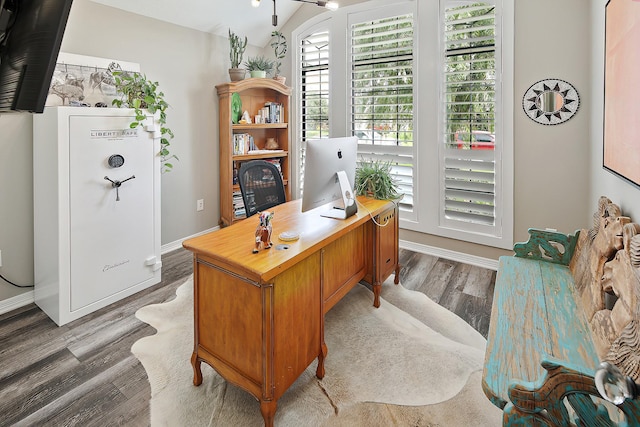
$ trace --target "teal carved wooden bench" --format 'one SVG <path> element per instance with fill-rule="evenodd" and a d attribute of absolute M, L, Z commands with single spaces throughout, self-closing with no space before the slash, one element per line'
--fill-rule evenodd
<path fill-rule="evenodd" d="M 483 375 L 483 390 L 492 403 L 504 410 L 503 425 L 516 426 L 640 426 L 640 401 L 628 399 L 617 407 L 601 398 L 594 383 L 594 374 L 600 362 L 605 360 L 614 364 L 638 382 L 640 375 L 639 305 L 640 287 L 640 260 L 631 261 L 633 241 L 637 246 L 640 259 L 640 226 L 630 223 L 630 219 L 620 215 L 619 209 L 606 198 L 601 198 L 598 210 L 594 216 L 594 228 L 567 235 L 545 230 L 529 229 L 530 241 L 514 245 L 515 256 L 500 257 L 496 281 Z"/>

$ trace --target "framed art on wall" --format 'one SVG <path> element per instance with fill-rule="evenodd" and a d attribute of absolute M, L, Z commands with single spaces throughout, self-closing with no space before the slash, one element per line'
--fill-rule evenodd
<path fill-rule="evenodd" d="M 640 108 L 638 108 L 638 100 L 640 96 L 640 80 L 638 72 L 640 66 L 640 2 L 629 0 L 608 0 L 606 7 L 605 40 L 604 124 L 603 147 L 603 168 L 640 187 Z"/>
<path fill-rule="evenodd" d="M 53 75 L 46 103 L 47 107 L 55 106 L 78 105 L 94 106 L 99 103 L 106 104 L 108 108 L 112 106 L 112 100 L 118 97 L 114 83 L 113 71 L 134 72 L 140 72 L 140 65 L 136 63 L 60 52 Z"/>

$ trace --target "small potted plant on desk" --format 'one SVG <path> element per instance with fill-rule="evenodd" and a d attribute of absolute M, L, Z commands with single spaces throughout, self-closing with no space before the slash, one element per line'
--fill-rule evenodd
<path fill-rule="evenodd" d="M 246 60 L 244 64 L 250 73 L 252 78 L 259 77 L 265 78 L 264 77 L 272 72 L 274 67 L 274 61 L 270 60 L 263 56 L 258 56 L 254 57 L 251 57 Z"/>
<path fill-rule="evenodd" d="M 247 45 L 247 39 L 246 35 L 243 42 L 239 36 L 229 30 L 230 54 L 231 67 L 229 70 L 230 81 L 239 81 L 244 79 L 246 73 L 246 69 L 239 68 L 242 61 L 242 58 Z"/>
<path fill-rule="evenodd" d="M 399 191 L 398 180 L 391 174 L 391 163 L 377 160 L 370 159 L 368 160 L 362 160 L 358 162 L 355 175 L 355 190 L 356 195 L 362 195 L 382 200 L 388 200 L 399 201 L 404 196 Z"/>
<path fill-rule="evenodd" d="M 283 84 L 285 83 L 286 77 L 280 75 L 281 61 L 286 55 L 287 49 L 287 42 L 285 36 L 279 31 L 274 31 L 271 33 L 272 39 L 270 46 L 274 49 L 275 59 L 275 72 L 274 79 Z"/>

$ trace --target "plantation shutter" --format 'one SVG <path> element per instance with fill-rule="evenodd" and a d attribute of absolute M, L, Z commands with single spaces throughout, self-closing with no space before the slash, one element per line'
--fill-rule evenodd
<path fill-rule="evenodd" d="M 470 229 L 475 224 L 481 226 L 496 226 L 496 158 L 500 151 L 500 141 L 495 141 L 496 117 L 496 22 L 494 5 L 486 3 L 473 3 L 462 6 L 446 7 L 444 13 L 444 122 L 444 137 L 443 158 L 444 190 L 443 213 L 446 220 L 468 223 Z"/>
<path fill-rule="evenodd" d="M 413 84 L 414 48 L 413 14 L 409 14 L 366 20 L 362 19 L 363 14 L 352 18 L 350 23 L 351 95 L 350 100 L 351 122 L 351 133 L 359 138 L 359 158 L 391 162 L 393 174 L 400 184 L 400 191 L 405 194 L 400 203 L 401 210 L 413 212 L 414 176 L 414 90 Z"/>
<path fill-rule="evenodd" d="M 301 145 L 299 162 L 300 166 L 300 188 L 303 189 L 304 177 L 304 164 L 306 141 L 310 139 L 329 138 L 329 93 L 330 89 L 329 74 L 329 34 L 328 30 L 321 30 L 302 38 L 299 53 L 300 72 L 298 89 L 300 110 L 298 116 L 300 121 L 298 127 Z"/>

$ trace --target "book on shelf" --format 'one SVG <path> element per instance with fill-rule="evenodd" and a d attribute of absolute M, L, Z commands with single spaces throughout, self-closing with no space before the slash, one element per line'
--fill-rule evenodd
<path fill-rule="evenodd" d="M 264 107 L 259 110 L 256 116 L 256 123 L 284 123 L 284 109 L 282 104 L 274 102 L 266 102 Z"/>
<path fill-rule="evenodd" d="M 246 216 L 246 213 L 244 203 L 241 192 L 239 191 L 234 191 L 233 194 L 233 204 L 234 218 L 238 219 Z"/>
<path fill-rule="evenodd" d="M 273 164 L 280 173 L 282 176 L 282 172 L 280 160 L 280 159 L 275 158 L 277 159 L 265 159 L 265 161 L 266 161 Z"/>
<path fill-rule="evenodd" d="M 237 134 L 233 134 L 233 142 L 232 140 L 233 148 L 233 155 L 239 155 L 246 154 L 253 150 L 257 149 L 253 136 L 247 133 L 241 133 Z"/>

